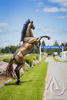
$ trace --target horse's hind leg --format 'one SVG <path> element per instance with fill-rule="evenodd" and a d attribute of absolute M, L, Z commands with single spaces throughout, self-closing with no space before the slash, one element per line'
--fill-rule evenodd
<path fill-rule="evenodd" d="M 16 77 L 17 75 L 17 80 L 16 84 L 19 85 L 21 84 L 20 79 L 20 70 L 22 66 L 23 65 L 17 65 L 17 67 L 15 69 Z"/>
<path fill-rule="evenodd" d="M 20 81 L 20 70 L 25 63 L 25 60 L 23 54 L 21 57 L 19 54 L 18 59 L 15 60 L 19 63 L 15 69 L 15 71 L 17 78 L 17 82 L 16 82 L 19 86 L 21 84 Z"/>

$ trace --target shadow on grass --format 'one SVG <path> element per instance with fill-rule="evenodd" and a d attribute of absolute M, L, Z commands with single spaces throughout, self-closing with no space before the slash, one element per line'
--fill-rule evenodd
<path fill-rule="evenodd" d="M 4 85 L 6 86 L 13 85 L 17 85 L 16 82 L 12 82 L 14 83 L 8 83 Z M 21 81 L 21 85 L 24 83 L 32 82 L 32 80 L 27 80 L 29 81 Z"/>

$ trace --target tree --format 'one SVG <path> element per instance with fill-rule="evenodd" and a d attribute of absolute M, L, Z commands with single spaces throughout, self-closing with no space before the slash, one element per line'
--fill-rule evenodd
<path fill-rule="evenodd" d="M 66 43 L 61 43 L 61 47 L 62 45 L 64 48 L 65 44 Z"/>
<path fill-rule="evenodd" d="M 0 49 L 0 55 L 2 53 Z"/>
<path fill-rule="evenodd" d="M 67 49 L 67 43 L 66 41 L 64 48 L 65 52 Z"/>
<path fill-rule="evenodd" d="M 59 46 L 59 42 L 58 44 L 57 39 L 53 45 L 54 46 Z"/>
<path fill-rule="evenodd" d="M 9 47 L 4 47 L 6 48 L 1 49 L 1 52 L 4 53 L 10 53 L 10 51 Z"/>
<path fill-rule="evenodd" d="M 12 54 L 13 53 L 17 50 L 17 47 L 15 46 L 10 46 L 10 50 Z"/>
<path fill-rule="evenodd" d="M 46 46 L 44 39 L 42 42 L 42 46 Z"/>
<path fill-rule="evenodd" d="M 46 46 L 44 39 L 42 42 L 42 46 Z M 44 52 L 44 49 L 41 49 L 42 52 Z"/>
<path fill-rule="evenodd" d="M 16 46 L 10 46 L 8 47 L 2 48 L 1 51 L 3 53 L 13 53 L 19 48 Z"/>

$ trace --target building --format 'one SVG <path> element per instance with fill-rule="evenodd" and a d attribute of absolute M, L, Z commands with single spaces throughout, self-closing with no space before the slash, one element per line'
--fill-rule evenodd
<path fill-rule="evenodd" d="M 67 51 L 63 51 L 61 54 L 63 60 L 67 61 Z"/>

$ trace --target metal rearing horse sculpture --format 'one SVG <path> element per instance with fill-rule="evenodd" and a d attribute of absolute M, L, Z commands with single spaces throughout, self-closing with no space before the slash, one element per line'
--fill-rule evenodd
<path fill-rule="evenodd" d="M 22 68 L 25 63 L 25 61 L 24 56 L 29 53 L 33 46 L 34 45 L 36 45 L 38 48 L 40 45 L 40 41 L 43 37 L 46 38 L 50 39 L 50 37 L 48 36 L 42 36 L 38 38 L 36 38 L 34 37 L 31 29 L 35 29 L 34 24 L 33 26 L 33 21 L 28 20 L 27 22 L 26 20 L 26 25 L 25 23 L 22 31 L 21 42 L 22 40 L 24 44 L 14 53 L 13 57 L 10 61 L 7 67 L 6 72 L 7 74 L 12 75 L 13 69 L 13 62 L 16 61 L 17 63 L 17 68 L 16 66 L 15 71 L 17 78 L 17 82 L 16 82 L 19 86 L 21 84 L 20 81 L 20 72 L 21 66 Z"/>
<path fill-rule="evenodd" d="M 10 61 L 7 67 L 7 71 L 6 69 L 7 73 L 12 74 L 13 68 L 13 62 L 16 61 L 17 62 L 17 66 L 15 70 L 15 71 L 17 78 L 17 82 L 16 82 L 19 86 L 21 84 L 20 81 L 20 72 L 19 72 L 21 68 L 22 68 L 25 63 L 25 61 L 24 56 L 29 53 L 30 49 L 31 50 L 33 46 L 34 45 L 38 47 L 40 46 L 40 40 L 43 38 L 47 38 L 49 41 L 50 37 L 48 36 L 42 36 L 40 37 L 35 39 L 33 38 L 29 40 L 25 43 L 24 44 L 24 45 L 19 48 L 15 53 L 13 56 L 13 57 Z"/>

